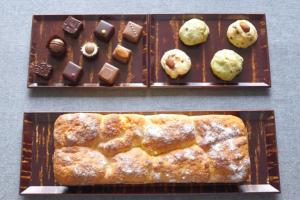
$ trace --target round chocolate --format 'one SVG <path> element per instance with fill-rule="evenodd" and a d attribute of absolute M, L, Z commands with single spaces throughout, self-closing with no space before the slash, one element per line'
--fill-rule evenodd
<path fill-rule="evenodd" d="M 86 42 L 85 48 L 85 52 L 88 54 L 93 54 L 95 49 L 95 47 L 94 43 L 92 43 L 88 42 L 87 44 Z"/>
<path fill-rule="evenodd" d="M 52 39 L 49 43 L 49 49 L 51 52 L 52 53 L 55 55 L 63 55 L 61 54 L 65 53 L 66 49 L 66 46 L 64 41 L 63 40 L 58 38 L 56 38 Z"/>

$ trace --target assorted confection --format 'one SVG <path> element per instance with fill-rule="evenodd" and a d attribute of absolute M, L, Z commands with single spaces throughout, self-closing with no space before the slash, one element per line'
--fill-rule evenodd
<path fill-rule="evenodd" d="M 71 84 L 78 84 L 82 75 L 84 71 L 83 67 L 77 64 L 70 60 L 66 65 L 64 69 L 62 74 L 65 79 Z M 100 21 L 95 28 L 94 33 L 95 38 L 101 41 L 105 42 L 109 42 L 114 35 L 115 29 L 114 25 L 104 20 L 100 20 Z M 106 85 L 113 85 L 116 81 L 118 77 L 119 72 L 119 68 L 111 64 L 106 62 L 100 70 L 98 74 L 99 80 L 103 81 Z M 49 40 L 46 46 L 49 50 L 50 54 L 55 57 L 60 57 L 65 55 L 67 51 L 67 45 L 66 41 L 58 36 L 54 35 Z M 81 31 L 84 27 L 83 22 L 71 16 L 67 17 L 62 26 L 63 30 L 67 35 L 67 37 L 72 37 L 76 39 L 80 34 Z M 129 21 L 126 26 L 123 32 L 123 38 L 128 41 L 132 43 L 138 43 L 144 27 L 131 21 Z M 132 50 L 129 49 L 119 44 L 115 48 L 111 56 L 120 63 L 127 64 L 131 58 Z M 81 46 L 80 50 L 82 54 L 85 58 L 89 59 L 93 58 L 97 56 L 100 48 L 94 41 L 87 41 Z M 51 76 L 51 72 L 53 71 L 53 67 L 45 62 L 41 62 L 33 65 L 32 69 L 33 73 L 42 78 L 47 79 Z"/>
<path fill-rule="evenodd" d="M 218 78 L 225 81 L 230 81 L 240 74 L 243 68 L 243 58 L 237 53 L 232 50 L 224 49 L 216 52 L 211 61 L 211 72 Z M 172 79 L 181 78 L 191 70 L 192 64 L 191 58 L 183 51 L 179 49 L 172 49 L 165 52 L 161 59 L 161 65 L 166 74 Z M 228 26 L 227 33 L 227 37 L 229 42 L 236 47 L 241 48 L 247 48 L 254 44 L 258 37 L 257 31 L 254 25 L 247 20 L 237 20 Z M 183 23 L 178 32 L 179 40 L 185 45 L 192 48 L 192 46 L 199 45 L 207 41 L 210 31 L 209 26 L 202 20 L 193 18 Z M 110 41 L 114 35 L 115 29 L 114 25 L 104 20 L 100 20 L 93 33 L 96 39 L 106 42 Z M 134 44 L 138 43 L 143 31 L 143 26 L 128 20 L 122 35 L 125 40 Z M 51 55 L 55 57 L 60 57 L 65 55 L 67 51 L 67 42 L 58 36 L 54 35 L 49 40 L 46 47 L 48 48 Z M 98 73 L 99 79 L 108 85 L 113 85 L 116 81 L 120 70 L 111 64 L 105 63 Z M 63 23 L 63 30 L 68 36 L 77 38 L 83 28 L 83 22 L 69 15 Z M 63 72 L 63 77 L 74 84 L 79 82 L 80 77 L 84 70 L 82 67 L 70 60 L 67 64 Z M 127 64 L 130 60 L 132 56 L 132 50 L 118 43 L 112 53 L 112 58 L 123 64 Z M 81 45 L 80 51 L 85 58 L 90 59 L 97 56 L 100 48 L 95 42 L 90 40 Z M 38 63 L 33 66 L 33 73 L 47 80 L 51 74 L 53 67 L 45 62 Z"/>
<path fill-rule="evenodd" d="M 243 58 L 237 53 L 232 50 L 225 49 L 217 51 L 211 61 L 211 70 L 214 75 L 218 78 L 225 81 L 230 81 L 234 79 L 238 74 L 240 74 L 243 68 Z M 191 68 L 192 63 L 190 57 L 186 53 L 181 50 L 177 49 L 173 49 L 165 52 L 161 59 L 161 65 L 163 69 L 170 78 L 175 79 L 179 78 L 188 73 Z M 238 20 L 233 23 L 229 25 L 227 32 L 227 37 L 230 43 L 236 47 L 241 48 L 247 48 L 256 42 L 258 36 L 257 31 L 255 27 L 252 23 L 247 20 Z M 179 37 L 182 43 L 188 46 L 192 46 L 200 44 L 206 42 L 210 32 L 208 25 L 203 21 L 199 19 L 194 18 L 187 21 L 180 27 L 179 32 Z"/>

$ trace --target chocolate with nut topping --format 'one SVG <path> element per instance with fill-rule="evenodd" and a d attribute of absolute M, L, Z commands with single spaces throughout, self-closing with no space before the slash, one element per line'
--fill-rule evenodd
<path fill-rule="evenodd" d="M 96 56 L 98 52 L 99 47 L 98 47 L 96 43 L 92 42 L 87 42 L 81 47 L 81 51 L 84 56 L 88 58 L 91 58 Z"/>
<path fill-rule="evenodd" d="M 66 45 L 64 41 L 60 38 L 55 36 L 51 39 L 50 40 L 47 45 L 47 47 L 51 53 L 51 54 L 56 56 L 60 56 L 64 54 L 66 50 Z"/>
<path fill-rule="evenodd" d="M 108 42 L 114 33 L 114 29 L 115 29 L 113 25 L 103 20 L 101 20 L 97 26 L 94 32 L 95 36 L 100 40 L 102 40 Z"/>

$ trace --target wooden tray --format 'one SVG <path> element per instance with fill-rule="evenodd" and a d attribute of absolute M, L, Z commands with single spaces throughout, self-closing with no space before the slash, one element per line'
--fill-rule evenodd
<path fill-rule="evenodd" d="M 270 69 L 266 25 L 266 19 L 264 14 L 149 14 L 139 15 L 71 15 L 80 20 L 83 21 L 84 27 L 77 39 L 74 39 L 64 33 L 61 26 L 68 15 L 37 15 L 33 16 L 28 78 L 28 88 L 43 87 L 70 87 L 67 81 L 63 79 L 62 74 L 64 67 L 69 60 L 83 66 L 84 70 L 83 76 L 77 85 L 71 87 L 98 88 L 116 88 L 123 87 L 127 88 L 146 87 L 162 87 L 166 88 L 179 87 L 208 87 L 212 88 L 219 87 L 271 87 Z M 215 52 L 224 48 L 233 49 L 244 58 L 244 68 L 241 74 L 232 81 L 226 82 L 218 79 L 210 72 L 210 62 Z M 187 75 L 179 79 L 173 80 L 168 77 L 162 69 L 160 65 L 160 59 L 164 52 L 174 48 L 179 48 L 185 51 L 192 59 L 192 69 Z M 226 35 L 228 25 L 237 19 L 247 19 L 251 21 L 257 29 L 259 37 L 256 43 L 252 46 L 246 49 L 240 49 L 235 47 L 228 42 Z M 178 31 L 181 25 L 187 20 L 196 17 L 205 20 L 210 28 L 210 34 L 206 43 L 192 47 L 188 47 L 182 44 L 178 38 Z M 107 61 L 120 68 L 121 75 L 114 86 L 107 87 L 98 80 L 97 74 L 102 66 Z M 101 42 L 94 38 L 93 31 L 101 18 L 113 24 L 116 28 L 116 32 L 109 43 Z M 62 59 L 58 59 L 50 55 L 46 45 L 49 39 L 52 35 L 57 35 L 64 39 L 68 46 L 68 54 Z M 122 33 L 129 19 L 144 26 L 143 35 L 138 44 L 133 44 L 122 39 Z M 112 52 L 117 43 L 121 43 L 126 47 L 130 48 L 133 52 L 133 57 L 128 65 L 121 64 L 110 57 Z M 33 64 L 42 61 L 46 61 L 55 67 L 54 72 L 49 80 L 47 81 L 33 74 L 30 69 Z M 90 60 L 83 57 L 80 51 L 80 47 L 87 40 L 96 41 L 100 47 L 100 51 L 98 57 L 94 60 Z"/>
<path fill-rule="evenodd" d="M 84 27 L 80 33 L 78 38 L 73 38 L 63 32 L 62 25 L 68 15 L 33 15 L 32 27 L 31 44 L 29 64 L 28 87 L 70 87 L 68 81 L 64 80 L 62 73 L 65 66 L 68 61 L 73 61 L 83 67 L 83 75 L 78 84 L 74 87 L 105 87 L 105 85 L 99 81 L 97 74 L 105 62 L 109 62 L 120 69 L 120 75 L 114 87 L 147 87 L 148 83 L 147 67 L 148 65 L 148 34 L 147 15 L 71 15 L 82 22 Z M 133 44 L 122 39 L 122 33 L 128 21 L 133 21 L 143 26 L 143 34 L 140 40 L 137 44 Z M 102 42 L 94 37 L 94 29 L 102 18 L 115 26 L 115 32 L 109 43 Z M 67 55 L 60 59 L 51 55 L 46 47 L 49 39 L 55 35 L 65 39 L 67 46 Z M 29 68 L 36 62 L 46 61 L 54 67 L 53 73 L 48 81 L 35 75 Z M 112 52 L 118 43 L 132 50 L 132 58 L 128 64 L 122 64 L 112 58 Z M 94 41 L 100 46 L 98 56 L 94 59 L 88 59 L 82 56 L 80 48 L 87 41 Z"/>
<path fill-rule="evenodd" d="M 54 149 L 53 142 L 53 126 L 56 119 L 61 113 L 56 112 L 52 113 L 24 113 L 23 141 L 20 178 L 20 186 L 19 190 L 20 194 L 104 194 L 108 193 L 113 194 L 152 194 L 175 193 L 280 193 L 280 184 L 277 154 L 275 123 L 274 111 L 179 111 L 175 112 L 165 111 L 158 111 L 156 112 L 133 112 L 136 113 L 148 114 L 167 113 L 177 113 L 191 115 L 216 114 L 232 114 L 242 118 L 246 125 L 249 132 L 249 149 L 251 164 L 251 177 L 248 182 L 241 184 L 172 184 L 156 184 L 134 185 L 101 185 L 95 186 L 73 187 L 60 186 L 55 182 L 53 173 L 52 158 Z M 110 112 L 98 112 L 105 114 Z"/>
<path fill-rule="evenodd" d="M 261 14 L 156 14 L 150 16 L 150 46 L 151 50 L 150 63 L 150 86 L 153 87 L 238 87 L 270 87 L 271 85 L 268 46 L 266 27 L 266 20 L 265 15 Z M 239 76 L 232 81 L 228 82 L 223 81 L 215 77 L 212 73 L 210 67 L 211 60 L 216 52 L 222 49 L 232 49 L 244 58 L 243 70 Z M 181 49 L 191 57 L 192 67 L 189 73 L 185 76 L 179 79 L 171 80 L 161 67 L 160 60 L 165 51 L 176 48 Z M 245 49 L 236 48 L 228 40 L 226 35 L 228 26 L 238 19 L 246 19 L 253 23 L 258 32 L 258 40 L 254 45 Z M 200 45 L 190 47 L 183 44 L 178 37 L 178 33 L 180 28 L 183 23 L 192 18 L 198 18 L 204 20 L 210 28 L 210 33 L 206 42 Z"/>

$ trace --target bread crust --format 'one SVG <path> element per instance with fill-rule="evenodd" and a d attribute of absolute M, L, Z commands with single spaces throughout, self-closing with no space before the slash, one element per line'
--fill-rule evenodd
<path fill-rule="evenodd" d="M 167 182 L 176 183 L 236 183 L 245 181 L 249 178 L 250 162 L 248 148 L 248 133 L 242 120 L 236 116 L 228 115 L 210 115 L 192 116 L 172 114 L 147 115 L 129 114 L 109 114 L 105 115 L 90 113 L 75 113 L 60 115 L 54 124 L 54 137 L 55 151 L 53 156 L 54 174 L 56 181 L 62 185 L 80 185 L 113 184 L 119 183 L 126 184 L 165 183 Z"/>

